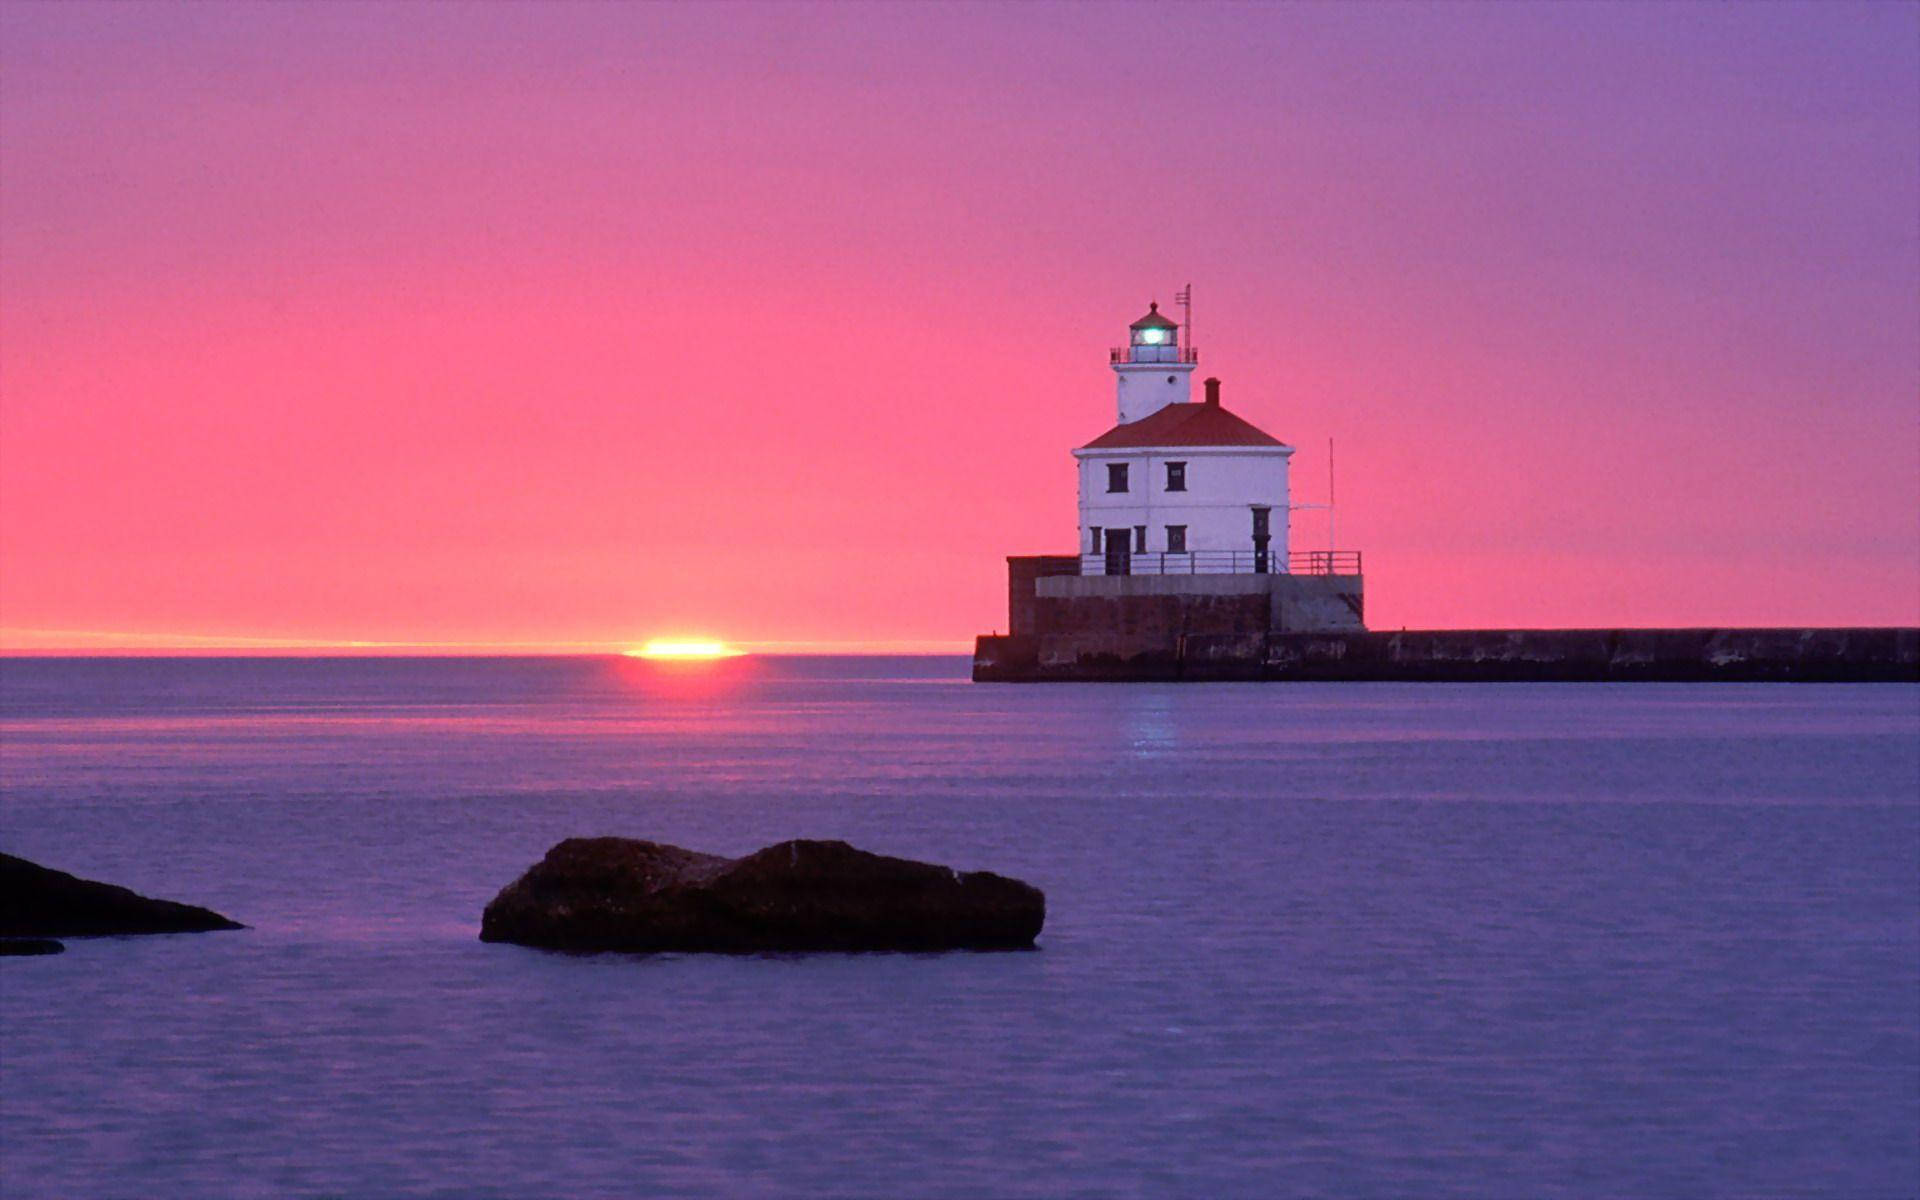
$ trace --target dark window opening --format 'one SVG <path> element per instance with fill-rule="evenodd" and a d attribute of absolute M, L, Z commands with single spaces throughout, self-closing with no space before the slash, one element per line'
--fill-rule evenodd
<path fill-rule="evenodd" d="M 1107 468 L 1108 476 L 1107 492 L 1112 493 L 1124 493 L 1129 491 L 1128 482 L 1128 465 L 1123 463 L 1109 464 Z"/>
<path fill-rule="evenodd" d="M 1166 467 L 1166 492 L 1182 492 L 1186 490 L 1186 462 L 1167 462 Z"/>
<path fill-rule="evenodd" d="M 1186 553 L 1186 537 L 1187 527 L 1183 525 L 1170 525 L 1166 527 L 1167 553 Z"/>

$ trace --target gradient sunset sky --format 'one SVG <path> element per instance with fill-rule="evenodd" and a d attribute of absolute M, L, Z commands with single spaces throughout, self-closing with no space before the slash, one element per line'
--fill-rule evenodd
<path fill-rule="evenodd" d="M 1337 441 L 1340 544 L 1365 552 L 1373 627 L 1920 623 L 1920 4 L 1084 5 L 0 4 L 0 646 L 16 649 L 369 643 L 615 646 L 675 633 L 785 646 L 959 646 L 1006 623 L 1004 556 L 1072 550 L 1075 447 L 1113 423 L 1108 349 L 1148 304 L 1192 282 L 1202 374 L 1222 377 L 1226 405 L 1295 446 L 1295 502 L 1324 500 L 1326 439 Z M 1295 547 L 1325 546 L 1324 517 L 1300 513 Z"/>

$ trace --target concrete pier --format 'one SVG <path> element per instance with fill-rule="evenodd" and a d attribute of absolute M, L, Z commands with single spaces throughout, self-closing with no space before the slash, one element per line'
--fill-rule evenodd
<path fill-rule="evenodd" d="M 1653 682 L 1674 681 L 1920 682 L 1920 628 L 1710 628 L 1698 629 L 1370 631 L 1198 633 L 1168 636 L 1109 636 L 1097 644 L 1083 638 L 1042 635 L 982 636 L 976 644 L 972 678 L 980 682 L 1285 680 L 1486 682 L 1547 681 Z"/>

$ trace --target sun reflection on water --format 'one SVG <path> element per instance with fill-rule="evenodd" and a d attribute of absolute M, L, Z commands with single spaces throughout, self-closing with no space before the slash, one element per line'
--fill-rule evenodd
<path fill-rule="evenodd" d="M 741 687 L 760 674 L 755 657 L 724 642 L 710 639 L 656 639 L 624 652 L 619 660 L 622 686 L 632 697 L 671 702 L 682 701 L 705 702 L 729 695 L 737 696 Z"/>

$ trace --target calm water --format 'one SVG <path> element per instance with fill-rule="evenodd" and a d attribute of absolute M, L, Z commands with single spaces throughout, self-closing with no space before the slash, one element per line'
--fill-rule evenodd
<path fill-rule="evenodd" d="M 66 870 L 217 908 L 255 927 L 246 933 L 70 942 L 64 957 L 0 960 L 0 1194 L 13 1197 L 285 1195 L 950 1195 L 1911 1197 L 1920 1191 L 1920 689 L 1900 686 L 974 686 L 959 659 L 753 660 L 674 670 L 621 659 L 429 661 L 6 661 L 0 664 L 0 847 Z M 575 958 L 477 942 L 483 903 L 562 836 L 633 834 L 731 854 L 797 835 L 1017 875 L 1047 890 L 1049 917 L 1039 953 L 929 956 Z"/>

